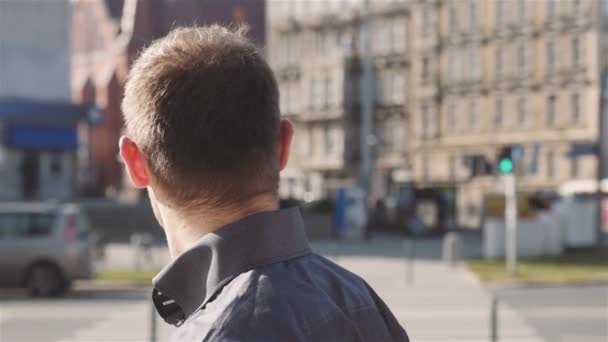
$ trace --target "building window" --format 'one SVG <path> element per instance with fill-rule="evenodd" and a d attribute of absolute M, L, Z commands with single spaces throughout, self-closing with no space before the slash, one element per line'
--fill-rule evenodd
<path fill-rule="evenodd" d="M 452 50 L 451 49 L 448 53 L 448 80 L 453 81 L 455 80 L 455 70 L 456 60 L 455 62 L 456 57 L 456 53 Z"/>
<path fill-rule="evenodd" d="M 520 96 L 518 99 L 517 105 L 518 115 L 518 122 L 520 127 L 525 128 L 523 127 L 528 127 L 529 122 L 528 121 L 527 105 L 527 101 L 525 96 Z"/>
<path fill-rule="evenodd" d="M 353 31 L 347 28 L 342 28 L 337 36 L 338 42 L 338 44 L 340 48 L 344 54 L 350 54 L 352 51 L 354 40 L 353 42 L 354 34 L 353 36 Z"/>
<path fill-rule="evenodd" d="M 572 40 L 572 62 L 573 66 L 578 66 L 580 62 L 581 50 L 581 46 L 580 41 L 578 37 L 574 37 Z"/>
<path fill-rule="evenodd" d="M 448 108 L 448 119 L 449 129 L 452 130 L 456 130 L 458 125 L 457 110 L 457 106 L 456 101 L 452 99 L 452 100 L 449 101 Z"/>
<path fill-rule="evenodd" d="M 475 32 L 477 28 L 478 24 L 478 0 L 469 0 L 469 12 L 470 28 L 471 32 Z"/>
<path fill-rule="evenodd" d="M 547 12 L 547 17 L 550 18 L 554 17 L 556 13 L 557 9 L 557 0 L 546 0 Z"/>
<path fill-rule="evenodd" d="M 579 158 L 573 158 L 571 161 L 571 174 L 572 178 L 579 178 L 580 176 L 580 162 Z"/>
<path fill-rule="evenodd" d="M 382 53 L 388 51 L 389 45 L 390 34 L 390 30 L 387 30 L 387 26 L 388 26 L 386 21 L 382 19 L 374 19 L 371 26 L 372 30 L 373 43 L 372 47 L 375 52 Z"/>
<path fill-rule="evenodd" d="M 431 29 L 431 21 L 430 17 L 431 13 L 430 9 L 428 5 L 422 5 L 421 24 L 421 32 L 423 37 L 425 37 L 429 36 Z"/>
<path fill-rule="evenodd" d="M 309 82 L 309 108 L 311 109 L 315 109 L 315 105 L 316 99 L 315 100 L 316 85 L 316 81 L 315 79 L 311 79 Z"/>
<path fill-rule="evenodd" d="M 547 99 L 547 104 L 546 121 L 547 125 L 551 127 L 555 125 L 556 121 L 556 96 L 551 95 Z"/>
<path fill-rule="evenodd" d="M 479 126 L 479 120 L 476 101 L 474 98 L 471 98 L 469 104 L 469 124 L 472 129 L 478 128 Z"/>
<path fill-rule="evenodd" d="M 325 108 L 328 108 L 334 101 L 333 102 L 332 91 L 332 80 L 329 76 L 325 78 L 324 87 L 324 102 L 323 104 Z"/>
<path fill-rule="evenodd" d="M 331 155 L 336 154 L 341 152 L 341 145 L 342 131 L 337 127 L 326 126 L 324 129 L 325 151 L 326 154 Z"/>
<path fill-rule="evenodd" d="M 322 42 L 322 49 L 320 52 L 321 55 L 328 54 L 332 52 L 335 47 L 334 43 L 336 34 L 333 30 L 326 29 L 321 32 Z"/>
<path fill-rule="evenodd" d="M 309 129 L 304 128 L 304 129 L 298 131 L 298 133 L 295 137 L 299 137 L 298 142 L 299 151 L 301 156 L 307 156 L 310 154 L 311 150 L 311 141 L 312 143 L 311 135 Z"/>
<path fill-rule="evenodd" d="M 572 119 L 574 123 L 579 123 L 581 119 L 580 106 L 580 95 L 577 93 L 575 93 L 571 95 L 572 115 Z"/>
<path fill-rule="evenodd" d="M 555 71 L 556 58 L 555 43 L 553 40 L 551 40 L 547 42 L 547 74 L 552 75 Z"/>
<path fill-rule="evenodd" d="M 423 171 L 422 169 L 423 175 L 423 180 L 426 182 L 430 181 L 431 177 L 431 164 L 430 160 L 428 156 L 424 156 L 423 159 Z"/>
<path fill-rule="evenodd" d="M 404 130 L 402 125 L 398 123 L 395 123 L 389 127 L 391 134 L 390 139 L 391 139 L 390 143 L 390 147 L 392 151 L 400 151 L 403 144 L 404 134 Z"/>
<path fill-rule="evenodd" d="M 496 78 L 498 79 L 502 78 L 503 74 L 504 64 L 504 47 L 500 46 L 496 48 L 495 64 L 496 70 L 495 69 L 496 74 Z"/>
<path fill-rule="evenodd" d="M 505 1 L 503 0 L 495 0 L 496 10 L 496 25 L 498 29 L 502 28 L 504 25 L 504 7 Z"/>
<path fill-rule="evenodd" d="M 572 13 L 576 15 L 577 14 L 580 12 L 581 6 L 581 0 L 572 0 Z"/>
<path fill-rule="evenodd" d="M 457 162 L 458 164 L 457 159 L 454 155 L 450 155 L 449 157 L 448 164 L 449 162 L 448 168 L 449 166 L 449 179 L 453 182 L 456 178 Z"/>
<path fill-rule="evenodd" d="M 455 0 L 450 0 L 449 5 L 449 16 L 448 21 L 449 19 L 449 25 L 448 23 L 451 32 L 453 33 L 457 31 L 458 29 L 458 8 Z"/>
<path fill-rule="evenodd" d="M 391 29 L 391 51 L 396 52 L 402 52 L 406 50 L 406 25 L 404 17 L 396 17 L 392 20 Z"/>
<path fill-rule="evenodd" d="M 519 74 L 520 76 L 524 76 L 526 72 L 526 66 L 527 54 L 526 47 L 525 43 L 521 42 L 518 48 L 517 56 L 518 62 L 518 68 Z"/>
<path fill-rule="evenodd" d="M 422 76 L 422 81 L 425 82 L 429 80 L 430 78 L 430 58 L 428 57 L 423 57 L 422 62 L 422 71 L 421 69 Z"/>
<path fill-rule="evenodd" d="M 309 93 L 310 97 L 309 102 L 310 108 L 313 110 L 318 110 L 322 108 L 324 104 L 325 97 L 323 93 L 323 83 L 321 80 L 311 79 L 309 84 L 310 90 L 309 88 Z"/>
<path fill-rule="evenodd" d="M 391 98 L 393 104 L 403 104 L 405 101 L 405 80 L 404 76 L 402 72 L 400 72 L 391 74 L 392 88 L 392 100 Z"/>
<path fill-rule="evenodd" d="M 327 76 L 325 79 L 325 99 L 324 104 L 326 108 L 331 106 L 334 102 L 333 91 L 333 83 L 331 77 Z"/>
<path fill-rule="evenodd" d="M 481 64 L 479 60 L 479 52 L 476 46 L 471 46 L 468 51 L 469 55 L 469 62 L 470 78 L 473 80 L 478 80 L 481 76 Z"/>
<path fill-rule="evenodd" d="M 555 158 L 555 154 L 551 151 L 547 153 L 547 176 L 550 180 L 551 179 L 555 178 L 556 164 Z"/>
<path fill-rule="evenodd" d="M 432 129 L 434 125 L 434 120 L 433 113 L 429 105 L 425 104 L 423 105 L 422 106 L 422 129 L 424 133 L 429 133 Z"/>
<path fill-rule="evenodd" d="M 502 127 L 504 123 L 504 102 L 502 98 L 497 98 L 495 101 L 494 123 L 494 126 L 498 128 Z"/>
<path fill-rule="evenodd" d="M 518 0 L 518 5 L 517 10 L 518 8 L 518 14 L 520 21 L 524 21 L 526 19 L 527 13 L 527 2 L 530 0 Z"/>

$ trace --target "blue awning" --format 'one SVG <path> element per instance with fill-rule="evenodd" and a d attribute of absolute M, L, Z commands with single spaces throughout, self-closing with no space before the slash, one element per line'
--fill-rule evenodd
<path fill-rule="evenodd" d="M 89 106 L 77 105 L 66 102 L 56 102 L 18 99 L 0 99 L 0 121 L 9 122 L 19 122 L 38 123 L 43 122 L 64 125 L 72 125 L 81 120 L 87 120 L 87 114 L 90 108 Z"/>
<path fill-rule="evenodd" d="M 22 149 L 60 150 L 76 150 L 78 146 L 78 137 L 76 129 L 73 127 L 47 126 L 31 124 L 19 124 L 11 123 L 6 128 L 6 138 L 5 143 L 7 147 Z"/>

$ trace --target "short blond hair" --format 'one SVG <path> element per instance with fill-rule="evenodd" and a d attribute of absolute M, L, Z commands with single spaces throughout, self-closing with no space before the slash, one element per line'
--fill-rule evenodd
<path fill-rule="evenodd" d="M 258 49 L 244 35 L 246 29 L 231 30 L 220 26 L 177 28 L 165 37 L 154 42 L 136 59 L 129 74 L 122 106 L 127 132 L 144 153 L 154 177 L 164 194 L 180 205 L 202 204 L 223 205 L 246 200 L 252 196 L 269 191 L 276 192 L 278 185 L 278 159 L 277 154 L 279 115 L 279 95 L 274 75 Z"/>

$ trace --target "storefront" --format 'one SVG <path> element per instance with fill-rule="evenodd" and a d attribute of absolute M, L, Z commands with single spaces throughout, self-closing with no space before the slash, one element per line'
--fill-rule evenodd
<path fill-rule="evenodd" d="M 0 200 L 68 200 L 76 196 L 78 183 L 78 171 L 79 137 L 77 128 L 80 123 L 87 123 L 87 108 L 70 104 L 26 101 L 0 101 Z"/>

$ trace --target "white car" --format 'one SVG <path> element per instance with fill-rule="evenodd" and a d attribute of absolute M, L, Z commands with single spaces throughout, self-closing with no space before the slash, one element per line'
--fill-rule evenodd
<path fill-rule="evenodd" d="M 26 203 L 0 203 L 0 287 L 26 287 L 32 296 L 57 296 L 65 294 L 74 279 L 90 279 L 93 275 L 94 247 L 95 243 L 87 218 L 77 205 L 69 204 Z"/>

